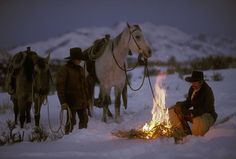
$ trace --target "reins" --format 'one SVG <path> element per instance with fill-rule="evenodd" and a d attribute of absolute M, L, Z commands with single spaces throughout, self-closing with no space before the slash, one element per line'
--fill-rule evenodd
<path fill-rule="evenodd" d="M 154 92 L 150 78 L 150 76 L 149 72 L 148 67 L 146 67 L 147 71 L 147 75 L 149 84 L 153 98 L 155 103 L 157 104 L 157 103 Z M 146 65 L 147 65 L 147 64 L 146 63 Z"/>
<path fill-rule="evenodd" d="M 137 65 L 133 68 L 134 69 L 126 70 L 126 66 L 124 63 L 124 68 L 121 67 L 117 61 L 114 55 L 113 50 L 112 48 L 112 54 L 115 61 L 117 65 L 121 70 L 125 72 L 126 78 L 127 83 L 129 87 L 132 91 L 137 91 L 141 89 L 144 83 L 145 78 L 146 76 L 146 72 L 147 74 L 148 80 L 152 95 L 155 102 L 156 103 L 157 103 L 156 101 L 154 92 L 150 78 L 150 76 L 148 68 L 148 62 L 145 62 L 144 71 L 144 75 L 141 83 L 139 87 L 137 88 L 133 88 L 131 85 L 131 84 L 128 79 L 128 75 L 127 72 L 135 69 Z M 138 65 L 138 62 L 137 63 Z"/>
<path fill-rule="evenodd" d="M 63 132 L 63 128 L 65 125 L 63 123 L 64 118 L 63 117 L 64 115 L 63 114 L 64 110 L 62 109 L 60 110 L 59 117 L 59 126 L 55 131 L 52 127 L 50 117 L 50 111 L 49 107 L 50 107 L 48 100 L 48 97 L 46 97 L 47 109 L 48 123 L 50 131 L 54 134 L 58 134 L 60 132 L 63 134 L 65 134 L 64 130 Z M 72 118 L 72 114 L 70 109 L 69 107 L 66 109 L 68 116 L 69 121 L 68 119 L 67 121 L 69 125 L 69 129 L 73 128 L 72 127 L 72 124 L 70 119 Z M 54 83 L 53 80 L 52 76 L 50 71 L 49 70 L 49 75 L 52 83 Z"/>
<path fill-rule="evenodd" d="M 126 81 L 129 87 L 132 91 L 137 91 L 141 89 L 144 83 L 146 70 L 147 70 L 147 66 L 145 66 L 144 69 L 144 75 L 142 79 L 142 81 L 139 87 L 137 88 L 133 88 L 131 85 L 131 84 L 128 79 L 127 71 L 125 69 Z M 125 63 L 124 66 L 126 69 Z"/>
<path fill-rule="evenodd" d="M 54 134 L 58 134 L 60 131 L 63 134 L 65 134 L 63 130 L 63 126 L 66 126 L 63 123 L 64 117 L 63 119 L 64 114 L 64 110 L 61 109 L 59 115 L 59 127 L 55 130 L 53 129 L 50 118 L 50 111 L 49 107 L 50 107 L 47 95 L 47 93 L 38 91 L 37 90 L 35 87 L 36 83 L 34 73 L 32 79 L 33 79 L 32 90 L 32 99 L 37 98 L 39 98 L 35 101 L 39 102 L 37 104 L 38 108 L 36 109 L 39 109 L 34 111 L 38 113 L 34 115 L 39 115 L 41 109 L 41 105 L 39 105 L 40 100 L 43 99 L 42 105 L 47 105 L 47 109 L 48 123 L 50 131 Z M 70 108 L 67 108 L 66 110 L 68 115 L 68 119 L 70 119 L 72 118 L 72 114 Z M 53 81 L 52 75 L 49 69 L 48 74 L 49 78 L 51 83 L 55 83 Z M 71 120 L 67 120 L 69 127 L 71 129 L 73 125 L 72 126 Z M 39 85 L 43 84 L 39 81 L 40 84 Z"/>
<path fill-rule="evenodd" d="M 122 68 L 118 62 L 114 54 L 114 45 L 112 40 L 111 45 L 111 52 L 114 60 L 116 64 L 121 70 L 125 72 L 126 78 L 127 83 L 130 89 L 134 91 L 137 91 L 141 89 L 144 83 L 146 71 L 147 71 L 147 65 L 145 65 L 144 71 L 144 75 L 140 86 L 137 88 L 133 88 L 130 83 L 128 79 L 127 71 L 128 72 L 134 70 L 138 65 L 139 62 L 138 59 L 134 67 L 130 69 L 127 70 L 125 62 L 124 64 L 124 68 Z M 130 34 L 128 42 L 129 44 L 131 37 L 132 37 L 135 43 L 139 50 L 141 50 L 141 49 L 133 35 L 134 32 L 138 30 L 138 28 L 137 28 L 132 31 L 130 30 L 130 26 L 128 26 L 129 34 Z"/>
<path fill-rule="evenodd" d="M 129 72 L 130 71 L 134 70 L 138 65 L 138 60 L 136 63 L 134 67 L 130 69 L 127 70 L 125 67 L 123 69 L 122 66 L 121 67 L 117 60 L 114 54 L 114 46 L 113 42 L 111 43 L 112 47 L 111 49 L 113 50 L 111 51 L 112 53 L 113 58 L 117 66 L 123 71 Z"/>

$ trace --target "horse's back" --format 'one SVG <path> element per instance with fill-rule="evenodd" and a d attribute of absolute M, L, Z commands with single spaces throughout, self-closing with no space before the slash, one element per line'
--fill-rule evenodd
<path fill-rule="evenodd" d="M 112 56 L 112 53 L 111 42 L 104 51 L 103 55 L 95 61 L 96 74 L 101 85 L 106 88 L 109 89 L 112 87 L 123 87 L 125 83 L 125 75 L 123 71 L 118 67 Z"/>

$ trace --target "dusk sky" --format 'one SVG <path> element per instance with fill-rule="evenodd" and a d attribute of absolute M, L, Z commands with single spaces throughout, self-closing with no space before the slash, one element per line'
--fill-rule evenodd
<path fill-rule="evenodd" d="M 81 27 L 100 27 L 102 26 L 109 27 L 119 22 L 142 23 L 149 22 L 158 25 L 169 25 L 177 28 L 189 34 L 208 33 L 216 35 L 224 35 L 236 39 L 236 22 L 235 18 L 236 12 L 236 0 L 150 0 L 68 0 L 4 0 L 0 0 L 0 48 L 6 48 L 31 42 L 45 40 L 51 37 L 55 37 L 64 33 L 75 30 Z"/>

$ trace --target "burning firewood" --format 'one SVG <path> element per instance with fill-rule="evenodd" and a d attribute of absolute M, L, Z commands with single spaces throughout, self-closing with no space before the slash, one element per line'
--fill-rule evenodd
<path fill-rule="evenodd" d="M 166 128 L 166 126 L 162 124 L 158 125 L 156 125 L 152 130 L 148 131 L 144 131 L 141 129 L 132 129 L 128 131 L 125 131 L 119 130 L 115 132 L 112 132 L 113 135 L 121 138 L 134 139 L 155 139 L 161 137 L 174 137 L 178 136 L 178 135 L 174 128 Z"/>
<path fill-rule="evenodd" d="M 155 139 L 159 137 L 171 137 L 178 138 L 184 135 L 180 133 L 184 132 L 182 131 L 177 130 L 179 129 L 173 127 L 169 119 L 169 113 L 165 106 L 165 101 L 166 91 L 165 89 L 161 87 L 161 82 L 165 77 L 165 75 L 161 75 L 157 77 L 157 80 L 155 86 L 155 95 L 153 99 L 152 117 L 151 121 L 147 123 L 140 129 L 132 129 L 128 131 L 122 131 L 120 130 L 112 133 L 113 135 L 121 138 L 136 139 Z"/>

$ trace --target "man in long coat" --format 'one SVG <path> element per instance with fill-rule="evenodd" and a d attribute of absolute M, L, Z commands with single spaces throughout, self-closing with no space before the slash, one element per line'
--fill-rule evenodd
<path fill-rule="evenodd" d="M 185 136 L 190 134 L 198 136 L 203 136 L 215 122 L 217 118 L 217 113 L 215 112 L 214 101 L 214 95 L 212 90 L 209 85 L 205 82 L 203 72 L 201 71 L 193 71 L 191 76 L 185 78 L 186 81 L 191 83 L 191 86 L 188 92 L 187 100 L 178 102 L 177 101 L 176 105 L 169 110 L 170 118 L 172 125 L 175 127 L 182 129 L 183 131 L 181 136 Z M 192 123 L 192 127 L 189 126 L 188 123 Z"/>
<path fill-rule="evenodd" d="M 81 60 L 85 60 L 85 58 L 80 48 L 71 48 L 70 51 L 70 56 L 65 58 L 70 60 L 63 66 L 62 67 L 57 74 L 57 82 L 56 87 L 58 95 L 59 100 L 63 110 L 66 109 L 68 110 L 67 117 L 67 122 L 65 128 L 65 134 L 67 134 L 73 130 L 73 127 L 76 123 L 76 113 L 78 114 L 79 120 L 79 129 L 86 128 L 87 128 L 88 118 L 88 114 L 87 110 L 89 97 L 88 91 L 87 84 L 85 80 L 85 71 L 80 65 Z"/>

